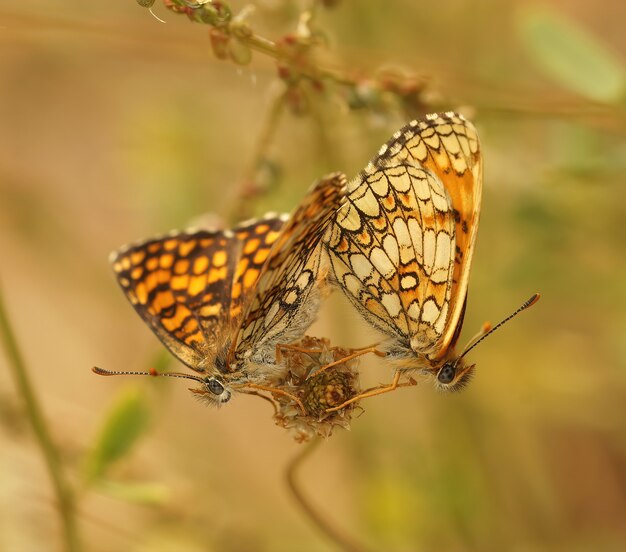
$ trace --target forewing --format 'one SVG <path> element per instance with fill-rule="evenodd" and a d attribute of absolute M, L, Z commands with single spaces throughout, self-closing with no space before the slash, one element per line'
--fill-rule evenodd
<path fill-rule="evenodd" d="M 239 256 L 233 279 L 231 295 L 232 299 L 231 308 L 231 319 L 238 320 L 242 317 L 244 307 L 248 302 L 269 256 L 272 246 L 281 235 L 280 231 L 289 215 L 266 214 L 262 219 L 241 223 L 231 231 L 239 243 Z"/>
<path fill-rule="evenodd" d="M 335 173 L 319 181 L 313 186 L 299 206 L 290 217 L 273 246 L 245 314 L 234 348 L 234 355 L 237 360 L 251 359 L 273 361 L 275 344 L 290 342 L 301 337 L 316 316 L 320 298 L 320 287 L 325 280 L 326 273 L 322 266 L 322 237 L 334 213 L 339 206 L 346 181 L 345 176 Z"/>
<path fill-rule="evenodd" d="M 192 369 L 203 372 L 211 365 L 216 349 L 215 340 L 230 318 L 231 286 L 240 250 L 238 240 L 233 236 L 220 231 L 200 231 L 192 233 L 178 233 L 122 248 L 111 255 L 111 262 L 119 283 L 126 296 L 141 317 L 173 354 Z"/>
<path fill-rule="evenodd" d="M 262 219 L 243 223 L 231 230 L 174 233 L 168 236 L 125 247 L 112 254 L 111 261 L 121 287 L 134 308 L 171 352 L 192 369 L 202 372 L 212 367 L 215 356 L 224 343 L 230 343 L 232 329 L 241 318 L 242 308 L 255 286 L 273 243 L 277 240 L 286 217 L 269 214 Z"/>
<path fill-rule="evenodd" d="M 370 323 L 419 352 L 432 358 L 442 357 L 458 335 L 456 331 L 467 290 L 467 282 L 477 227 L 481 189 L 481 160 L 475 128 L 456 113 L 430 115 L 422 121 L 414 121 L 397 132 L 360 174 L 349 184 L 346 201 L 337 212 L 328 243 L 332 267 L 339 285 L 357 308 Z"/>

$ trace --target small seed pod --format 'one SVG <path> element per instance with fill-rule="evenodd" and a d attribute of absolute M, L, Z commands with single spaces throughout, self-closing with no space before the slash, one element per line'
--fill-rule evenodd
<path fill-rule="evenodd" d="M 209 32 L 210 41 L 212 49 L 214 54 L 218 59 L 223 60 L 228 59 L 229 55 L 229 50 L 230 36 L 219 29 L 215 28 L 211 28 Z"/>

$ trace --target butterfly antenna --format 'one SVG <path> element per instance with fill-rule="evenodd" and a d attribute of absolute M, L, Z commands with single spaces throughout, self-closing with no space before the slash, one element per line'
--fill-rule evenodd
<path fill-rule="evenodd" d="M 525 310 L 532 306 L 540 299 L 540 293 L 536 293 L 526 301 L 514 312 L 501 321 L 497 325 L 490 329 L 483 335 L 473 343 L 470 340 L 470 344 L 456 360 L 457 363 L 474 348 L 495 331 Z"/>
<path fill-rule="evenodd" d="M 205 383 L 204 379 L 198 376 L 183 373 L 169 372 L 159 373 L 153 368 L 146 372 L 136 371 L 112 371 L 97 367 L 93 367 L 92 370 L 96 374 L 104 376 L 127 375 L 143 375 L 157 377 L 172 377 L 186 379 L 191 379 L 201 383 Z"/>

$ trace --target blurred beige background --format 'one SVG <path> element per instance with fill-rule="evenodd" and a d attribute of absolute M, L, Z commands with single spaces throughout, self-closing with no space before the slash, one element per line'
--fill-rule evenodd
<path fill-rule="evenodd" d="M 374 550 L 527 551 L 625 550 L 626 546 L 626 251 L 625 230 L 626 102 L 595 102 L 549 78 L 524 45 L 519 21 L 535 4 L 520 1 L 344 2 L 330 10 L 321 9 L 317 24 L 329 36 L 329 55 L 337 66 L 362 68 L 368 74 L 387 64 L 428 77 L 430 94 L 446 109 L 467 106 L 481 134 L 485 160 L 484 202 L 464 332 L 468 339 L 486 319 L 496 323 L 536 290 L 544 294 L 540 303 L 472 352 L 478 375 L 463 393 L 444 396 L 425 384 L 367 401 L 351 432 L 339 431 L 316 451 L 300 475 L 315 504 L 338 525 Z M 126 482 L 157 482 L 169 490 L 164 500 L 151 506 L 89 490 L 80 497 L 79 523 L 86 551 L 329 551 L 335 549 L 297 509 L 283 486 L 283 468 L 300 446 L 272 422 L 268 405 L 251 397 L 238 397 L 220 411 L 203 408 L 179 382 L 97 377 L 89 370 L 94 365 L 116 370 L 145 370 L 162 348 L 119 291 L 107 262 L 108 252 L 124 243 L 182 227 L 205 212 L 228 213 L 247 169 L 276 83 L 274 62 L 258 54 L 244 68 L 211 55 L 207 29 L 156 6 L 162 24 L 133 2 L 41 1 L 0 5 L 0 280 L 11 319 L 70 479 L 74 482 L 112 403 L 130 387 L 146 396 L 153 408 L 152 426 L 129 455 L 116 464 L 112 477 Z M 253 204 L 257 215 L 267 210 L 289 211 L 314 178 L 335 169 L 354 175 L 404 120 L 398 112 L 387 116 L 349 109 L 332 88 L 324 106 L 323 126 L 312 116 L 284 115 L 268 153 L 281 171 L 274 189 Z M 51 486 L 4 357 L 0 359 L 0 550 L 61 550 Z M 626 4 L 617 0 L 548 2 L 553 11 L 591 36 L 626 64 Z M 335 296 L 310 332 L 348 346 L 368 344 L 377 337 Z M 274 39 L 296 28 L 298 2 L 261 1 L 249 22 L 260 33 Z M 388 381 L 392 371 L 378 360 L 364 362 L 364 382 Z"/>

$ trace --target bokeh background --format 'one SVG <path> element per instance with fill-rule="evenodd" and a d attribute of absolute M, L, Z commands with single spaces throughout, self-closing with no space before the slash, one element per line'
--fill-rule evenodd
<path fill-rule="evenodd" d="M 0 6 L 0 279 L 8 313 L 78 503 L 78 521 L 84 551 L 328 551 L 336 549 L 299 510 L 284 486 L 284 466 L 301 448 L 286 431 L 273 425 L 268 405 L 253 397 L 239 397 L 218 411 L 195 402 L 180 381 L 97 377 L 89 369 L 140 370 L 169 364 L 157 340 L 128 305 L 106 262 L 109 251 L 127 242 L 182 227 L 207 212 L 236 219 L 239 191 L 251 174 L 266 191 L 245 204 L 250 214 L 290 210 L 314 178 L 335 169 L 354 175 L 390 135 L 412 115 L 365 80 L 358 92 L 330 83 L 307 103 L 287 106 L 259 158 L 259 142 L 274 97 L 283 89 L 273 60 L 255 53 L 247 66 L 215 58 L 206 27 L 154 5 L 162 24 L 131 0 L 111 2 L 41 1 Z M 496 323 L 537 290 L 544 295 L 537 305 L 472 352 L 478 375 L 464 393 L 445 395 L 424 384 L 368 401 L 349 433 L 339 430 L 313 454 L 300 473 L 303 488 L 326 516 L 370 550 L 523 551 L 626 550 L 626 201 L 626 33 L 626 4 L 620 0 L 531 2 L 450 0 L 443 2 L 344 1 L 317 4 L 313 28 L 325 35 L 325 63 L 375 77 L 383 67 L 424 80 L 424 110 L 461 109 L 475 121 L 482 139 L 485 162 L 484 203 L 463 336 L 470 337 L 486 319 Z M 0 550 L 42 551 L 63 549 L 54 495 L 5 355 L 0 357 Z M 311 332 L 347 346 L 365 345 L 377 339 L 338 296 L 331 298 Z M 304 2 L 259 0 L 248 22 L 257 33 L 273 39 L 295 32 Z M 138 441 L 109 463 L 102 461 L 102 448 L 116 416 Z M 364 384 L 390 380 L 391 369 L 376 359 L 362 362 Z M 238 13 L 246 3 L 232 0 L 231 7 Z"/>

